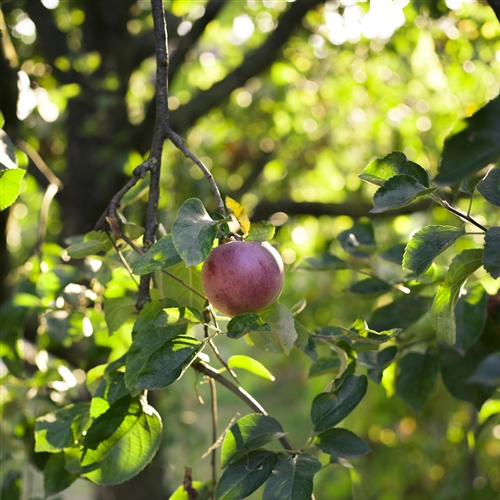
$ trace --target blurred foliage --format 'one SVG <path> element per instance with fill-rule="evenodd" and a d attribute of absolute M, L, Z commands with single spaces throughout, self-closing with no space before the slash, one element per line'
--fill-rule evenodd
<path fill-rule="evenodd" d="M 392 301 L 394 292 L 370 295 L 347 293 L 365 277 L 367 267 L 387 281 L 401 281 L 404 275 L 395 250 L 424 225 L 457 225 L 456 217 L 437 204 L 396 216 L 388 212 L 371 219 L 378 253 L 364 260 L 347 253 L 339 236 L 360 218 L 353 206 L 370 206 L 375 189 L 357 177 L 370 161 L 398 150 L 435 176 L 445 138 L 458 120 L 469 116 L 500 93 L 500 25 L 488 5 L 450 0 L 446 2 L 380 2 L 379 11 L 367 2 L 332 1 L 311 10 L 283 46 L 281 57 L 189 127 L 185 144 L 209 167 L 222 192 L 240 202 L 251 216 L 268 203 L 273 212 L 264 214 L 278 228 L 274 238 L 289 272 L 281 302 L 290 308 L 304 298 L 308 304 L 298 317 L 308 331 L 332 325 L 348 325 Z M 14 293 L 1 307 L 2 394 L 2 497 L 15 499 L 20 476 L 37 478 L 29 497 L 41 496 L 38 472 L 25 466 L 27 453 L 41 471 L 47 458 L 33 452 L 34 419 L 70 402 L 85 400 L 93 383 L 88 369 L 120 359 L 130 347 L 136 284 L 113 250 L 76 261 L 63 249 L 84 239 L 65 239 L 64 215 L 68 202 L 57 197 L 50 206 L 44 245 L 37 247 L 45 182 L 30 164 L 17 202 L 10 209 L 6 235 L 10 264 L 6 284 Z M 497 391 L 477 412 L 473 405 L 451 397 L 440 380 L 424 409 L 416 413 L 396 395 L 396 363 L 383 370 L 382 386 L 371 382 L 366 396 L 344 425 L 366 440 L 374 452 L 354 461 L 355 470 L 345 464 L 326 467 L 315 479 L 316 500 L 361 498 L 406 499 L 496 499 L 500 491 L 500 404 Z M 143 126 L 154 91 L 155 65 L 152 49 L 130 73 L 129 81 L 121 81 L 117 71 L 103 66 L 103 57 L 83 37 L 84 24 L 91 22 L 86 1 L 42 1 L 65 45 L 50 62 L 26 0 L 1 3 L 6 29 L 2 31 L 3 52 L 18 75 L 17 129 L 7 121 L 10 135 L 31 145 L 63 183 L 70 178 L 68 144 L 94 135 L 117 106 L 124 106 L 128 120 L 122 128 L 131 132 Z M 228 2 L 191 49 L 170 84 L 169 107 L 174 112 L 238 67 L 246 53 L 259 46 L 273 31 L 287 1 Z M 293 428 L 293 443 L 300 447 L 308 437 L 310 401 L 328 386 L 332 373 L 308 378 L 311 361 L 295 349 L 287 359 L 222 336 L 217 344 L 223 358 L 236 354 L 256 357 L 277 378 L 273 383 L 236 369 L 244 387 L 288 430 Z M 188 372 L 179 382 L 157 393 L 155 406 L 164 421 L 162 452 L 169 493 L 181 485 L 185 465 L 197 464 L 194 479 L 210 478 L 209 458 L 198 460 L 210 445 L 210 408 L 199 403 L 194 373 Z M 183 200 L 196 195 L 210 211 L 217 207 L 209 186 L 196 166 L 167 143 L 162 168 L 160 211 L 161 231 L 169 233 Z M 105 185 L 114 174 L 129 176 L 146 155 L 136 142 L 119 141 L 119 150 L 109 143 L 87 162 L 104 158 L 110 168 L 95 177 L 95 187 Z M 164 6 L 172 14 L 171 53 L 205 11 L 205 1 L 167 1 Z M 422 278 L 424 284 L 441 282 L 454 254 L 483 243 L 482 234 L 459 240 L 436 260 Z M 126 28 L 133 39 L 150 36 L 152 28 L 149 1 L 131 2 Z M 329 251 L 348 262 L 352 269 L 314 272 L 293 270 L 304 258 Z M 121 210 L 127 221 L 141 225 L 148 185 L 140 182 L 125 198 Z M 81 122 L 78 138 L 68 134 L 67 121 L 72 104 L 93 100 L 97 112 Z M 245 407 L 223 387 L 218 392 L 220 431 Z M 500 214 L 479 195 L 474 195 L 473 213 L 479 223 L 500 226 Z M 156 281 L 163 294 L 196 303 L 196 298 L 161 275 Z M 433 335 L 429 317 L 424 317 L 405 330 L 406 338 Z M 475 276 L 491 296 L 498 294 L 498 282 L 481 269 Z M 199 268 L 171 268 L 186 281 L 199 288 Z M 458 197 L 457 207 L 467 213 L 469 199 Z M 210 400 L 208 387 L 198 384 L 199 397 Z M 123 247 L 125 257 L 131 266 L 137 257 Z M 331 354 L 330 346 L 320 346 L 320 358 Z M 336 204 L 340 215 L 330 216 L 327 207 Z M 284 199 L 294 204 L 294 212 L 280 206 Z M 71 491 L 84 487 L 79 479 Z M 306 202 L 321 203 L 314 210 Z"/>

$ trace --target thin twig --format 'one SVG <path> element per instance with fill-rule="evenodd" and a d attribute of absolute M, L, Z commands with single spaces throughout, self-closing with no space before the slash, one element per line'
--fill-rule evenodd
<path fill-rule="evenodd" d="M 207 179 L 211 187 L 217 202 L 219 212 L 224 216 L 226 216 L 226 212 L 222 198 L 217 185 L 211 173 L 201 160 L 196 157 L 185 145 L 183 138 L 176 133 L 168 126 L 165 131 L 166 135 L 179 150 L 182 151 L 185 156 L 193 161 L 201 170 Z"/>
<path fill-rule="evenodd" d="M 45 177 L 50 184 L 56 185 L 59 190 L 63 190 L 63 184 L 61 181 L 52 171 L 36 150 L 29 144 L 19 139 L 16 142 L 16 146 L 27 154 L 37 168 Z"/>
<path fill-rule="evenodd" d="M 216 443 L 218 438 L 217 432 L 218 424 L 217 394 L 216 385 L 214 378 L 209 378 L 211 394 L 212 405 L 211 409 L 212 413 L 212 444 Z M 214 447 L 211 452 L 212 483 L 212 500 L 215 500 L 215 488 L 217 480 L 217 449 L 218 448 Z"/>
<path fill-rule="evenodd" d="M 439 204 L 446 210 L 456 215 L 463 220 L 470 223 L 474 225 L 483 231 L 486 232 L 489 230 L 483 226 L 469 215 L 451 206 L 449 202 L 440 198 L 440 197 L 435 195 L 431 195 L 431 198 Z"/>
<path fill-rule="evenodd" d="M 49 211 L 51 203 L 58 191 L 63 189 L 63 184 L 60 179 L 56 176 L 36 150 L 29 144 L 19 139 L 16 142 L 16 146 L 27 154 L 33 163 L 46 179 L 49 183 L 45 191 L 40 210 L 40 220 L 37 240 L 34 248 L 33 253 L 38 254 L 45 239 L 48 221 Z"/>
<path fill-rule="evenodd" d="M 209 365 L 201 362 L 193 363 L 192 367 L 197 371 L 209 377 L 224 386 L 236 395 L 257 413 L 268 416 L 268 414 L 259 402 L 252 397 L 249 393 L 242 388 L 232 383 L 231 381 L 219 374 L 217 370 Z M 298 453 L 299 452 L 284 435 L 279 440 L 284 449 Z"/>

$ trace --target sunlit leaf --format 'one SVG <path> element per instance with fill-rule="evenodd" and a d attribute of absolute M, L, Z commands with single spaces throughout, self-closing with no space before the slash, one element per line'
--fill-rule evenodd
<path fill-rule="evenodd" d="M 448 248 L 459 238 L 465 233 L 465 226 L 460 227 L 439 225 L 440 226 L 426 226 L 422 228 L 414 234 L 405 249 L 403 260 L 403 268 L 410 270 L 415 274 L 417 279 L 424 274 L 431 265 L 435 258 Z"/>
<path fill-rule="evenodd" d="M 217 234 L 217 222 L 210 217 L 201 201 L 195 198 L 190 198 L 184 202 L 177 213 L 177 217 L 172 226 L 172 232 L 173 242 L 177 251 L 187 266 L 195 265 L 204 261 L 208 256 L 212 248 L 214 240 Z"/>
<path fill-rule="evenodd" d="M 222 444 L 221 455 L 221 466 L 223 468 L 236 461 L 248 453 L 258 449 L 267 444 L 284 436 L 285 434 L 281 425 L 277 420 L 271 417 L 254 413 L 243 417 L 233 424 L 226 435 Z"/>
<path fill-rule="evenodd" d="M 258 241 L 262 242 L 271 240 L 275 234 L 276 228 L 271 222 L 267 221 L 261 221 L 257 222 L 251 223 L 248 233 L 247 237 L 244 239 L 247 241 Z"/>
<path fill-rule="evenodd" d="M 438 174 L 433 181 L 441 186 L 445 186 L 457 183 L 488 165 L 497 161 L 500 157 L 500 96 L 490 101 L 470 117 L 465 119 L 459 126 L 461 130 L 457 133 L 452 133 L 445 141 Z"/>
<path fill-rule="evenodd" d="M 313 490 L 313 477 L 321 468 L 321 462 L 315 457 L 307 453 L 303 453 L 292 457 L 280 453 L 272 474 L 266 484 L 263 495 L 263 500 L 301 500 L 311 498 Z"/>
<path fill-rule="evenodd" d="M 230 197 L 226 196 L 225 200 L 227 208 L 232 212 L 238 221 L 241 230 L 244 235 L 248 234 L 250 229 L 250 221 L 246 212 L 243 206 Z"/>
<path fill-rule="evenodd" d="M 172 235 L 170 234 L 165 236 L 154 243 L 145 254 L 141 255 L 133 264 L 133 273 L 138 275 L 147 274 L 167 268 L 179 263 L 182 260 L 175 247 L 173 242 Z"/>
<path fill-rule="evenodd" d="M 143 469 L 153 458 L 160 444 L 162 431 L 162 424 L 158 413 L 151 407 L 147 405 L 143 406 L 139 401 L 125 396 L 111 406 L 107 411 L 96 419 L 88 430 L 83 443 L 83 450 L 81 460 L 82 467 L 93 467 L 91 471 L 84 475 L 93 482 L 100 485 L 109 485 L 118 484 L 131 478 Z"/>
<path fill-rule="evenodd" d="M 203 319 L 202 315 L 198 310 L 188 307 L 172 307 L 170 308 L 164 308 L 156 317 L 154 321 L 155 326 L 162 327 L 178 324 L 194 324 L 203 323 Z"/>
<path fill-rule="evenodd" d="M 61 409 L 38 418 L 35 424 L 35 452 L 45 452 L 56 453 L 74 445 L 81 437 L 82 433 L 90 423 L 90 416 L 89 412 L 90 404 L 86 402 L 82 402 L 69 405 Z"/>
<path fill-rule="evenodd" d="M 255 359 L 248 356 L 242 355 L 234 355 L 228 358 L 227 363 L 230 368 L 237 368 L 245 370 L 266 379 L 273 381 L 275 380 L 275 378 L 264 365 Z"/>
<path fill-rule="evenodd" d="M 359 176 L 363 180 L 379 186 L 383 186 L 385 182 L 393 177 L 403 175 L 412 177 L 424 187 L 429 187 L 429 177 L 427 172 L 419 165 L 408 160 L 406 156 L 401 152 L 395 151 L 382 158 L 373 160 L 363 171 Z"/>
<path fill-rule="evenodd" d="M 449 268 L 444 281 L 439 287 L 434 299 L 431 309 L 431 320 L 438 339 L 446 342 L 454 345 L 456 337 L 456 324 L 454 311 L 459 295 L 462 286 L 470 275 L 480 267 L 482 263 L 482 250 L 478 249 L 465 250 L 454 258 Z"/>
<path fill-rule="evenodd" d="M 132 297 L 124 296 L 123 297 L 113 298 L 104 298 L 104 313 L 107 326 L 110 334 L 117 330 L 131 317 L 135 310 L 136 302 Z"/>
<path fill-rule="evenodd" d="M 9 168 L 5 170 L 0 170 L 0 211 L 5 209 L 12 205 L 19 195 L 21 190 L 21 186 L 22 180 L 26 172 L 24 169 L 16 168 Z"/>
<path fill-rule="evenodd" d="M 349 329 L 342 326 L 339 327 L 347 338 L 355 342 L 377 345 L 386 342 L 400 333 L 403 329 L 397 328 L 379 332 L 369 328 L 365 320 L 360 315 Z"/>

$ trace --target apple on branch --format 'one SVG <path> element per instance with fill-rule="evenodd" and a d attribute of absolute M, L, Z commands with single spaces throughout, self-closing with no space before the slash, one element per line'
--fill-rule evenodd
<path fill-rule="evenodd" d="M 214 248 L 204 263 L 201 275 L 202 285 L 209 301 L 220 312 L 231 317 L 246 312 L 259 312 L 271 305 L 277 300 L 281 293 L 284 281 L 284 264 L 279 254 L 268 242 L 246 241 L 231 241 Z"/>

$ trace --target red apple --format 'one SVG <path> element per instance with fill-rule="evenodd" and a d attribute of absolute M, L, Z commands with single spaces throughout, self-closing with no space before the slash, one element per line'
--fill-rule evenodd
<path fill-rule="evenodd" d="M 201 274 L 202 284 L 206 295 L 211 304 L 220 312 L 231 317 L 244 312 L 259 312 L 274 303 L 278 298 L 282 290 L 284 281 L 284 269 L 283 262 L 278 252 L 267 242 L 260 242 L 232 241 L 214 248 L 204 263 Z"/>

